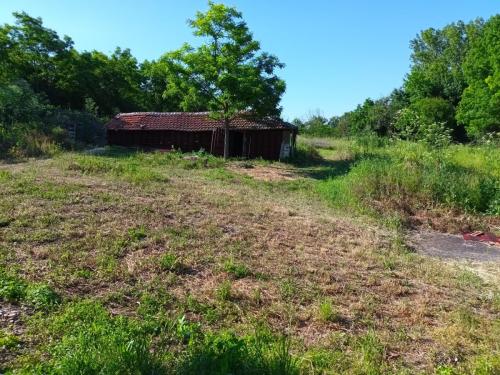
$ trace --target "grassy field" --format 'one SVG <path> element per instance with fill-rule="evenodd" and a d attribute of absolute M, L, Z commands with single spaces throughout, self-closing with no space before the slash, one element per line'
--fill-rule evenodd
<path fill-rule="evenodd" d="M 322 373 L 375 374 L 455 373 L 494 374 L 500 372 L 500 295 L 498 287 L 461 263 L 447 263 L 418 255 L 405 245 L 405 230 L 426 227 L 456 232 L 460 225 L 498 230 L 500 153 L 494 148 L 456 146 L 433 152 L 418 144 L 388 143 L 374 139 L 357 140 L 304 139 L 296 158 L 288 164 L 259 161 L 227 161 L 201 154 L 145 153 L 110 148 L 99 155 L 64 153 L 53 158 L 0 165 L 0 372 L 52 374 L 201 374 L 318 374 Z"/>

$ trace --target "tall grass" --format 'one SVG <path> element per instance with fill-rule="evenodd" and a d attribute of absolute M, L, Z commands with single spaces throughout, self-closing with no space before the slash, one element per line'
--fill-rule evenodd
<path fill-rule="evenodd" d="M 322 181 L 317 188 L 319 193 L 338 205 L 349 205 L 364 209 L 372 207 L 409 207 L 413 209 L 422 209 L 443 206 L 460 210 L 466 213 L 500 215 L 500 151 L 493 147 L 485 147 L 456 145 L 441 149 L 433 149 L 423 144 L 403 141 L 392 141 L 366 138 L 353 141 L 348 145 L 341 145 L 350 148 L 353 164 L 349 172 L 343 176 Z M 335 152 L 334 144 L 329 148 Z"/>

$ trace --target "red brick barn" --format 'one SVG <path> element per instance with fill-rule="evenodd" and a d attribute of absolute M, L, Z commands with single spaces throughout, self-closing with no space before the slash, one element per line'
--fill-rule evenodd
<path fill-rule="evenodd" d="M 169 149 L 179 149 L 185 152 L 204 150 L 215 155 L 223 155 L 224 143 L 223 121 L 210 118 L 208 112 L 174 112 L 170 113 L 150 112 L 138 112 L 117 114 L 106 126 L 108 144 L 144 148 Z M 291 124 L 281 120 L 271 119 L 257 120 L 242 116 L 234 119 L 230 125 L 230 156 L 234 157 L 261 158 L 275 160 L 286 158 L 292 154 L 295 146 L 297 128 Z"/>

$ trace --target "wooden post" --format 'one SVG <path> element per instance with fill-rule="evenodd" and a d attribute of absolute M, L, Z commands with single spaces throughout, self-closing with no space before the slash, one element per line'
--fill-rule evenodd
<path fill-rule="evenodd" d="M 224 118 L 224 159 L 227 159 L 229 156 L 229 120 L 228 118 Z"/>

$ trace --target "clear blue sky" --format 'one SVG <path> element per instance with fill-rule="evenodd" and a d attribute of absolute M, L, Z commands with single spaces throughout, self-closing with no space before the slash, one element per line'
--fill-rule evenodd
<path fill-rule="evenodd" d="M 387 94 L 394 88 L 400 86 L 409 67 L 409 42 L 420 30 L 430 27 L 437 28 L 460 19 L 467 21 L 479 17 L 486 18 L 500 12 L 500 0 L 420 0 L 416 1 L 386 0 L 301 0 L 220 0 L 238 8 L 264 50 L 276 54 L 287 66 L 279 73 L 287 82 L 287 91 L 282 102 L 284 109 L 283 118 L 290 120 L 318 110 L 327 116 L 337 115 L 352 109 L 367 97 L 376 98 Z M 199 10 L 205 10 L 208 2 L 201 0 L 0 0 L 0 23 L 13 22 L 11 12 L 24 10 L 33 16 L 42 17 L 46 26 L 55 30 L 61 35 L 70 35 L 79 51 L 95 49 L 105 52 L 112 52 L 116 46 L 128 47 L 139 60 L 157 58 L 166 51 L 178 48 L 184 41 L 193 42 L 193 37 L 185 21 Z"/>

